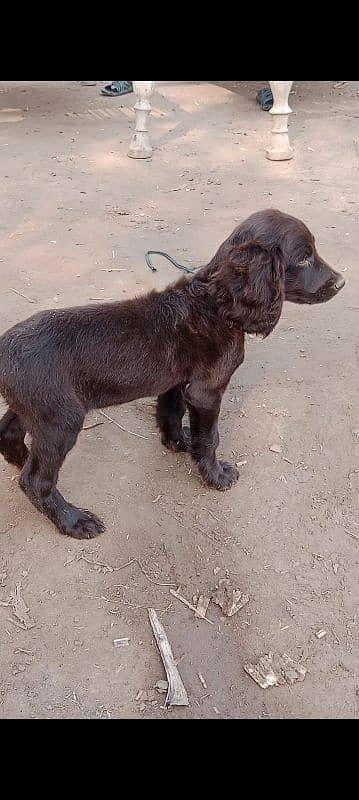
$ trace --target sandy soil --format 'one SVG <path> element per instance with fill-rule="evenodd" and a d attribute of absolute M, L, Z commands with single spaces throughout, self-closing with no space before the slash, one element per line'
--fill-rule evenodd
<path fill-rule="evenodd" d="M 357 258 L 359 242 L 359 106 L 358 81 L 334 90 L 332 82 L 296 83 L 292 98 L 291 136 L 297 155 L 290 163 L 272 163 L 263 158 L 271 120 L 254 102 L 260 83 L 159 82 L 150 129 L 155 149 L 152 161 L 133 161 L 126 156 L 133 123 L 133 96 L 110 100 L 100 96 L 99 87 L 85 88 L 74 82 L 3 82 L 0 86 L 0 190 L 1 194 L 0 331 L 40 309 L 129 296 L 170 282 L 178 276 L 167 262 L 152 276 L 142 257 L 147 248 L 162 248 L 193 265 L 204 263 L 238 222 L 254 210 L 273 205 L 303 218 L 315 232 L 320 253 L 347 276 L 348 286 L 335 301 L 317 308 L 286 306 L 278 329 L 264 342 L 248 339 L 246 360 L 231 382 L 222 407 L 220 453 L 242 463 L 240 483 L 225 495 L 204 489 L 188 456 L 165 453 L 156 432 L 151 398 L 107 412 L 137 437 L 109 423 L 84 431 L 61 472 L 60 487 L 67 498 L 100 514 L 108 531 L 94 542 L 80 543 L 62 536 L 32 508 L 18 488 L 16 470 L 0 460 L 0 599 L 5 602 L 20 583 L 35 626 L 25 631 L 16 626 L 9 606 L 0 607 L 0 718 L 356 718 L 358 711 L 358 643 L 359 443 L 358 362 L 359 285 Z M 162 710 L 163 696 L 148 691 L 164 674 L 147 618 L 147 606 L 158 608 L 191 701 L 189 709 Z M 250 595 L 250 604 L 229 620 L 211 604 L 211 627 L 171 597 L 167 583 L 174 583 L 188 599 L 199 592 L 206 594 L 224 576 Z M 290 654 L 308 669 L 304 683 L 261 690 L 244 671 L 243 665 L 270 651 Z M 129 636 L 129 647 L 115 650 L 113 639 Z M 104 419 L 93 413 L 86 424 Z M 203 688 L 197 673 L 203 674 L 208 688 Z M 281 453 L 268 449 L 278 443 Z"/>

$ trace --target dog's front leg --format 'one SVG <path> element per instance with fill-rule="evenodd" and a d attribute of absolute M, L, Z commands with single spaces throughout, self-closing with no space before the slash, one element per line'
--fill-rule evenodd
<path fill-rule="evenodd" d="M 190 448 L 190 442 L 189 429 L 182 426 L 182 420 L 186 410 L 186 406 L 183 395 L 184 385 L 179 385 L 158 397 L 156 414 L 157 424 L 161 432 L 161 438 L 162 444 L 172 451 L 182 451 L 187 452 Z"/>
<path fill-rule="evenodd" d="M 209 386 L 202 382 L 196 381 L 189 384 L 185 393 L 185 398 L 189 409 L 191 437 L 191 455 L 198 465 L 200 474 L 207 485 L 223 491 L 229 489 L 239 479 L 239 473 L 235 466 L 228 462 L 216 460 L 216 451 L 219 442 L 218 421 L 222 396 L 222 392 Z"/>

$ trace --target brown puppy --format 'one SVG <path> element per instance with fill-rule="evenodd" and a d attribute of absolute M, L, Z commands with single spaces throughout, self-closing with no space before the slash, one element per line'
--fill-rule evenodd
<path fill-rule="evenodd" d="M 60 532 L 78 538 L 90 538 L 105 530 L 102 522 L 92 514 L 67 503 L 56 488 L 60 467 L 82 428 L 86 413 L 92 409 L 125 403 L 141 397 L 158 395 L 157 420 L 163 443 L 171 449 L 190 450 L 203 479 L 209 486 L 222 490 L 229 489 L 238 478 L 238 471 L 230 463 L 217 461 L 216 454 L 219 439 L 217 424 L 222 396 L 233 372 L 244 360 L 244 333 L 268 335 L 279 321 L 284 299 L 299 303 L 322 303 L 335 296 L 344 285 L 344 279 L 321 259 L 315 249 L 314 237 L 301 221 L 275 210 L 267 210 L 252 215 L 223 243 L 210 263 L 190 277 L 183 277 L 172 287 L 129 301 L 41 312 L 12 328 L 0 338 L 0 390 L 10 407 L 0 422 L 0 449 L 6 459 L 21 468 L 20 486 L 35 506 L 55 523 Z M 190 435 L 182 427 L 182 419 L 187 406 L 190 419 Z M 30 454 L 24 442 L 26 431 L 32 435 Z"/>

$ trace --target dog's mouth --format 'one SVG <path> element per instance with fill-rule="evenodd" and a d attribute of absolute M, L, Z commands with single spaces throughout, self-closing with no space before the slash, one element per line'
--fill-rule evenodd
<path fill-rule="evenodd" d="M 317 293 L 316 292 L 312 301 L 314 303 L 321 303 L 326 302 L 336 296 L 341 290 L 345 285 L 345 279 L 339 274 L 334 281 L 329 282 L 319 289 Z"/>
<path fill-rule="evenodd" d="M 318 304 L 327 302 L 337 295 L 345 285 L 346 281 L 341 275 L 338 275 L 335 280 L 331 280 L 318 289 L 315 293 L 303 292 L 296 291 L 295 289 L 286 293 L 286 300 L 300 304 Z"/>

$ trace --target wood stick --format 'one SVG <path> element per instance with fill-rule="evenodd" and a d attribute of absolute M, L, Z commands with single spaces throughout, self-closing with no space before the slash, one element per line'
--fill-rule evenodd
<path fill-rule="evenodd" d="M 104 412 L 100 410 L 99 413 L 112 423 L 118 427 L 123 431 L 136 437 L 144 439 L 148 439 L 149 437 L 133 432 L 129 430 L 124 427 L 111 417 Z"/>
<path fill-rule="evenodd" d="M 150 622 L 165 669 L 168 682 L 168 690 L 165 703 L 166 706 L 189 706 L 188 696 L 174 660 L 170 644 L 164 629 L 158 618 L 154 608 L 149 608 L 148 611 Z"/>

